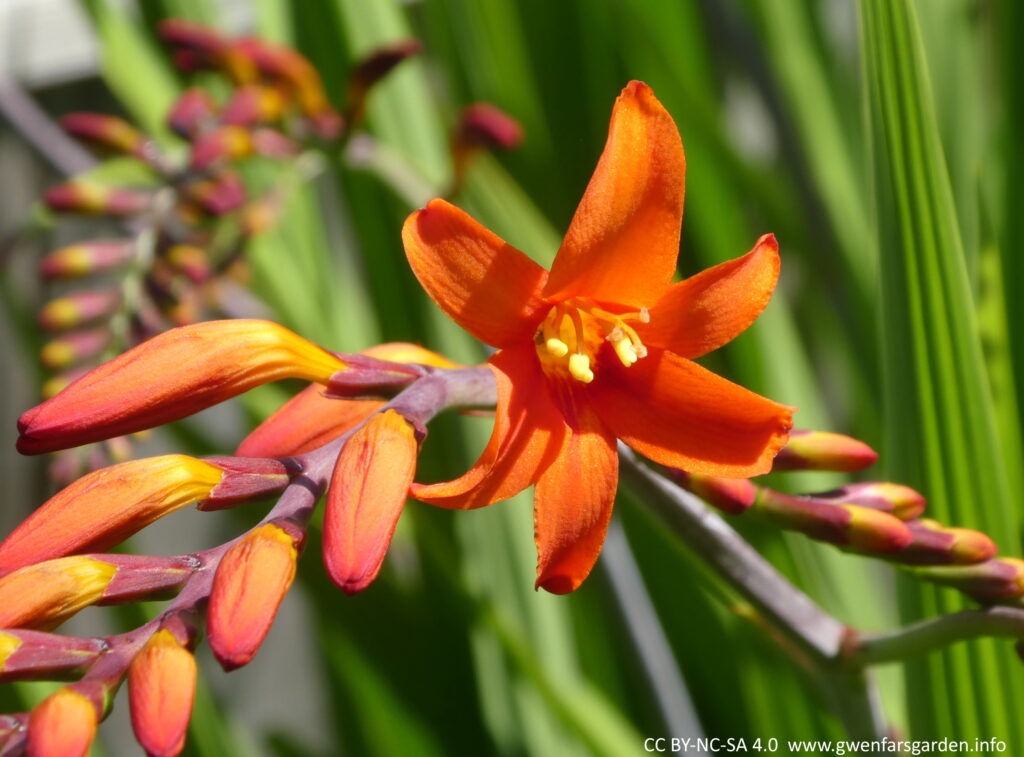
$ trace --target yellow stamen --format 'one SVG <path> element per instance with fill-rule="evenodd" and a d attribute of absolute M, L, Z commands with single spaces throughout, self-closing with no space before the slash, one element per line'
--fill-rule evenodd
<path fill-rule="evenodd" d="M 559 339 L 554 337 L 545 340 L 545 346 L 547 350 L 553 357 L 560 358 L 568 354 L 569 348 L 567 344 Z"/>
<path fill-rule="evenodd" d="M 609 339 L 620 361 L 625 367 L 629 367 L 636 362 L 639 356 L 631 341 L 624 336 L 618 339 Z"/>
<path fill-rule="evenodd" d="M 574 353 L 569 357 L 568 368 L 572 377 L 584 383 L 591 383 L 594 379 L 594 374 L 590 368 L 590 359 L 587 355 L 580 353 Z"/>

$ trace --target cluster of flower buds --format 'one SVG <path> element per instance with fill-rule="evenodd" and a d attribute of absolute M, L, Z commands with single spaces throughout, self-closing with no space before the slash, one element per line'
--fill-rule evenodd
<path fill-rule="evenodd" d="M 408 494 L 427 420 L 445 407 L 478 404 L 488 390 L 487 369 L 465 368 L 419 346 L 397 343 L 380 345 L 355 355 L 334 354 L 269 321 L 235 319 L 199 323 L 168 330 L 106 363 L 20 417 L 19 451 L 36 454 L 108 439 L 177 420 L 272 380 L 297 379 L 313 382 L 260 425 L 239 445 L 237 456 L 198 458 L 175 454 L 126 462 L 91 472 L 51 497 L 0 544 L 0 680 L 75 680 L 26 713 L 0 717 L 0 754 L 85 755 L 118 687 L 127 679 L 132 721 L 139 742 L 149 754 L 174 755 L 182 749 L 193 700 L 196 672 L 192 651 L 203 627 L 216 658 L 228 672 L 250 662 L 258 651 L 293 580 L 312 514 L 324 491 L 323 558 L 328 575 L 346 594 L 363 590 L 377 577 Z M 202 552 L 166 557 L 104 553 L 155 521 L 192 503 L 205 512 L 269 499 L 276 500 L 260 523 L 235 540 Z M 108 638 L 79 638 L 50 632 L 86 606 L 169 599 L 163 612 L 139 629 Z"/>
<path fill-rule="evenodd" d="M 904 567 L 919 578 L 959 589 L 981 603 L 1014 602 L 1024 596 L 1024 560 L 996 557 L 997 545 L 985 534 L 975 530 L 948 526 L 922 516 L 927 503 L 923 496 L 909 487 L 897 483 L 869 482 L 849 484 L 827 492 L 793 496 L 747 480 L 688 474 L 680 471 L 669 471 L 675 481 L 710 504 L 732 515 L 748 512 L 777 527 L 802 533 L 813 539 L 834 544 L 845 551 L 879 558 Z M 879 456 L 866 444 L 850 437 L 827 432 L 795 430 L 774 461 L 773 471 L 811 470 L 858 473 L 874 464 Z"/>

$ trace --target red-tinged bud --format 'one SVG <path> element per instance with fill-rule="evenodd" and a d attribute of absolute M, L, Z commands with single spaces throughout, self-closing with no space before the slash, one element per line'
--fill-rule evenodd
<path fill-rule="evenodd" d="M 998 550 L 994 542 L 985 534 L 970 529 L 945 527 L 936 521 L 927 519 L 916 521 L 909 521 L 907 525 L 914 537 L 913 542 L 905 549 L 890 558 L 894 561 L 906 564 L 919 565 L 966 565 L 984 562 L 995 556 Z"/>
<path fill-rule="evenodd" d="M 60 119 L 61 125 L 66 132 L 94 147 L 119 153 L 139 155 L 143 153 L 146 140 L 144 135 L 123 119 L 103 114 L 81 112 L 69 114 Z"/>
<path fill-rule="evenodd" d="M 331 376 L 327 384 L 326 396 L 333 398 L 352 398 L 390 396 L 400 391 L 424 375 L 423 369 L 415 365 L 398 363 L 383 360 L 363 354 L 345 355 L 345 368 Z"/>
<path fill-rule="evenodd" d="M 373 86 L 404 60 L 417 54 L 422 50 L 422 45 L 417 39 L 404 39 L 380 48 L 372 53 L 358 64 L 349 76 L 347 94 L 347 116 L 350 123 L 357 123 L 363 119 L 367 94 Z"/>
<path fill-rule="evenodd" d="M 75 278 L 110 269 L 127 263 L 133 257 L 134 245 L 132 241 L 119 241 L 99 241 L 82 243 L 58 249 L 44 257 L 40 263 L 40 273 L 48 279 L 64 279 Z"/>
<path fill-rule="evenodd" d="M 28 565 L 0 578 L 0 628 L 28 628 L 48 630 L 55 627 L 82 609 L 99 601 L 117 570 L 113 565 L 88 556 L 75 556 Z"/>
<path fill-rule="evenodd" d="M 511 150 L 521 143 L 523 136 L 522 128 L 516 120 L 495 106 L 487 103 L 474 103 L 464 108 L 461 114 L 455 136 L 457 142 L 468 147 L 480 147 L 492 149 Z"/>
<path fill-rule="evenodd" d="M 290 377 L 325 383 L 345 367 L 344 361 L 276 323 L 259 320 L 236 319 L 198 323 L 166 331 L 91 371 L 55 397 L 24 413 L 19 420 L 18 450 L 25 454 L 36 454 L 98 441 L 178 420 L 265 383 Z"/>
<path fill-rule="evenodd" d="M 788 442 L 774 459 L 772 471 L 803 470 L 816 470 L 846 472 L 854 472 L 864 470 L 874 464 L 878 458 L 878 454 L 866 444 L 849 436 L 829 432 L 805 430 L 791 430 Z"/>
<path fill-rule="evenodd" d="M 87 757 L 95 736 L 100 714 L 89 697 L 70 688 L 62 688 L 42 701 L 31 713 L 28 724 L 27 757 Z"/>
<path fill-rule="evenodd" d="M 847 536 L 847 546 L 857 551 L 875 554 L 886 554 L 898 552 L 912 543 L 913 537 L 906 525 L 900 520 L 889 514 L 876 510 L 849 505 L 838 505 L 839 508 L 849 513 L 850 519 L 845 529 Z"/>
<path fill-rule="evenodd" d="M 164 261 L 173 270 L 181 273 L 195 283 L 201 283 L 209 278 L 211 271 L 209 258 L 205 250 L 201 247 L 185 244 L 178 244 L 170 247 L 163 256 Z"/>
<path fill-rule="evenodd" d="M 252 84 L 238 88 L 224 107 L 221 120 L 223 124 L 246 126 L 275 122 L 281 119 L 284 113 L 287 98 L 279 88 L 257 84 Z"/>
<path fill-rule="evenodd" d="M 252 660 L 269 631 L 278 609 L 294 578 L 301 535 L 281 524 L 268 523 L 254 529 L 229 549 L 218 566 L 210 598 L 207 623 L 209 642 L 215 656 L 227 672 L 247 664 Z"/>
<path fill-rule="evenodd" d="M 715 507 L 731 514 L 739 514 L 748 509 L 754 502 L 756 495 L 756 488 L 749 480 L 728 478 L 689 473 L 677 470 L 670 470 L 672 477 L 682 486 Z"/>
<path fill-rule="evenodd" d="M 149 207 L 151 199 L 149 195 L 114 186 L 80 180 L 69 182 L 52 187 L 44 193 L 43 200 L 54 211 L 86 214 L 91 215 L 106 215 L 124 217 L 141 213 Z"/>
<path fill-rule="evenodd" d="M 287 465 L 280 460 L 274 459 L 239 457 L 212 457 L 205 460 L 224 471 L 223 479 L 210 493 L 206 500 L 200 504 L 198 509 L 206 511 L 230 508 L 247 501 L 264 497 L 281 492 L 290 482 L 292 476 L 300 472 L 298 464 L 293 461 Z"/>
<path fill-rule="evenodd" d="M 214 130 L 198 136 L 193 143 L 190 165 L 191 169 L 198 171 L 204 170 L 216 163 L 233 161 L 249 155 L 253 152 L 253 142 L 249 131 L 244 127 L 233 125 L 224 125 Z"/>
<path fill-rule="evenodd" d="M 194 182 L 187 187 L 187 198 L 196 203 L 206 212 L 215 216 L 223 215 L 236 209 L 244 204 L 246 197 L 245 187 L 238 175 L 232 172 L 220 173 L 216 178 Z"/>
<path fill-rule="evenodd" d="M 52 300 L 42 307 L 38 317 L 41 327 L 51 330 L 66 330 L 112 314 L 120 304 L 120 293 L 116 290 L 89 290 L 77 292 Z"/>
<path fill-rule="evenodd" d="M 158 27 L 158 34 L 163 41 L 171 45 L 181 47 L 211 56 L 215 55 L 228 46 L 229 42 L 219 31 L 212 27 L 188 20 L 172 18 L 161 21 Z"/>
<path fill-rule="evenodd" d="M 924 497 L 912 488 L 900 484 L 877 482 L 867 482 L 843 486 L 837 489 L 813 496 L 837 504 L 850 504 L 878 510 L 889 513 L 902 520 L 909 521 L 918 518 L 924 511 L 927 503 Z"/>
<path fill-rule="evenodd" d="M 1024 593 L 1024 561 L 1016 558 L 996 558 L 975 565 L 923 567 L 911 569 L 914 575 L 928 581 L 960 590 L 980 602 L 987 603 L 1021 597 Z"/>
<path fill-rule="evenodd" d="M 109 329 L 105 327 L 79 331 L 67 334 L 46 344 L 40 352 L 40 361 L 46 368 L 56 371 L 65 369 L 99 355 L 110 344 L 111 336 Z"/>
<path fill-rule="evenodd" d="M 323 532 L 323 556 L 328 574 L 333 582 L 347 594 L 354 594 L 366 588 L 378 575 L 407 498 L 414 477 L 419 444 L 415 430 L 410 422 L 394 410 L 387 410 L 372 417 L 347 440 L 337 460 L 327 495 Z"/>
<path fill-rule="evenodd" d="M 168 455 L 129 461 L 87 474 L 56 494 L 19 525 L 0 545 L 0 576 L 38 561 L 76 553 L 106 550 L 168 513 L 204 499 L 223 478 L 223 471 L 215 466 L 200 460 L 182 455 Z"/>
<path fill-rule="evenodd" d="M 75 637 L 30 630 L 11 629 L 0 631 L 0 683 L 29 680 L 54 680 L 76 677 L 110 647 L 104 639 Z"/>
<path fill-rule="evenodd" d="M 182 93 L 173 104 L 167 116 L 168 125 L 176 133 L 183 138 L 190 139 L 207 125 L 213 122 L 219 107 L 207 91 L 197 88 L 191 88 Z"/>
<path fill-rule="evenodd" d="M 184 746 L 187 728 L 191 716 L 196 685 L 197 667 L 192 653 L 170 630 L 163 628 L 152 636 L 131 663 L 128 674 L 131 718 L 134 732 L 139 743 L 150 757 L 172 757 L 179 754 Z"/>
<path fill-rule="evenodd" d="M 252 147 L 255 153 L 267 158 L 281 160 L 293 157 L 301 151 L 301 146 L 297 143 L 277 130 L 266 128 L 256 129 L 251 135 Z"/>

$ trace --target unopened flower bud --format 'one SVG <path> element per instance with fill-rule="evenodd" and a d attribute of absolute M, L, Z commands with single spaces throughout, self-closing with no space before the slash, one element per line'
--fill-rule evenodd
<path fill-rule="evenodd" d="M 202 134 L 194 140 L 190 164 L 191 169 L 197 171 L 205 170 L 215 163 L 224 162 L 230 162 L 250 155 L 253 151 L 253 142 L 249 131 L 244 127 L 233 125 L 224 125 L 212 131 Z"/>
<path fill-rule="evenodd" d="M 927 503 L 924 497 L 912 488 L 899 484 L 883 482 L 867 482 L 846 485 L 834 490 L 813 496 L 835 503 L 851 504 L 887 512 L 904 521 L 917 519 L 925 509 Z"/>
<path fill-rule="evenodd" d="M 120 293 L 112 288 L 107 290 L 83 290 L 49 301 L 40 311 L 38 319 L 41 326 L 49 330 L 65 330 L 79 326 L 102 317 L 108 316 L 114 312 L 120 303 Z"/>
<path fill-rule="evenodd" d="M 128 683 L 132 726 L 138 742 L 149 756 L 171 757 L 180 753 L 184 746 L 187 728 L 191 715 L 197 679 L 197 668 L 193 655 L 177 636 L 165 627 L 153 635 L 132 661 L 128 674 Z"/>
<path fill-rule="evenodd" d="M 150 207 L 151 197 L 146 194 L 114 186 L 81 180 L 76 180 L 52 187 L 44 193 L 43 200 L 53 211 L 122 217 L 138 214 Z"/>
<path fill-rule="evenodd" d="M 106 439 L 178 420 L 265 383 L 286 378 L 294 378 L 325 383 L 346 365 L 339 358 L 272 321 L 234 319 L 199 323 L 166 331 L 91 371 L 55 397 L 24 413 L 19 420 L 18 450 L 25 454 L 36 454 Z"/>
<path fill-rule="evenodd" d="M 167 117 L 168 124 L 173 131 L 185 139 L 192 139 L 207 123 L 212 123 L 217 113 L 218 107 L 210 95 L 204 90 L 197 88 L 187 90 L 180 95 L 171 107 Z"/>
<path fill-rule="evenodd" d="M 403 61 L 419 53 L 422 49 L 422 45 L 417 39 L 404 39 L 377 49 L 359 63 L 349 76 L 347 94 L 347 117 L 350 123 L 356 123 L 362 120 L 365 113 L 366 98 L 370 89 Z"/>
<path fill-rule="evenodd" d="M 268 128 L 258 128 L 251 134 L 252 148 L 256 154 L 270 159 L 281 160 L 293 157 L 299 153 L 301 149 L 300 145 L 279 131 Z"/>
<path fill-rule="evenodd" d="M 1024 594 L 1024 561 L 1016 558 L 995 558 L 974 565 L 923 567 L 911 569 L 914 575 L 925 580 L 955 588 L 984 603 L 988 603 L 1020 597 Z"/>
<path fill-rule="evenodd" d="M 847 536 L 846 545 L 857 551 L 878 554 L 884 554 L 898 552 L 906 547 L 912 542 L 913 538 L 906 524 L 893 516 L 877 510 L 850 505 L 839 505 L 838 508 L 850 514 L 850 519 L 844 530 Z"/>
<path fill-rule="evenodd" d="M 67 133 L 91 146 L 114 152 L 130 155 L 142 155 L 146 140 L 144 135 L 123 119 L 104 114 L 82 112 L 69 114 L 60 119 L 61 125 Z"/>
<path fill-rule="evenodd" d="M 909 546 L 891 558 L 895 561 L 907 564 L 926 565 L 964 565 L 981 563 L 995 556 L 998 550 L 996 545 L 987 535 L 971 529 L 946 527 L 934 520 L 924 519 L 906 523 L 915 539 Z"/>
<path fill-rule="evenodd" d="M 90 698 L 69 687 L 65 687 L 46 698 L 33 709 L 28 722 L 27 753 L 29 757 L 87 757 L 96 734 L 100 714 Z"/>
<path fill-rule="evenodd" d="M 102 596 L 117 570 L 114 565 L 86 556 L 74 556 L 27 565 L 0 578 L 0 628 L 16 628 L 51 629 L 84 608 L 96 603 Z"/>
<path fill-rule="evenodd" d="M 333 582 L 347 594 L 353 594 L 363 590 L 374 580 L 379 572 L 407 498 L 415 473 L 419 444 L 412 423 L 393 410 L 387 410 L 372 417 L 346 441 L 337 460 L 328 492 L 324 517 L 323 556 L 328 574 Z"/>
<path fill-rule="evenodd" d="M 251 84 L 237 89 L 224 108 L 221 119 L 223 124 L 246 126 L 275 122 L 281 119 L 285 111 L 286 98 L 279 88 L 260 84 Z"/>
<path fill-rule="evenodd" d="M 228 550 L 218 566 L 209 603 L 207 626 L 210 646 L 223 668 L 229 671 L 245 665 L 252 660 L 269 631 L 281 602 L 294 580 L 299 544 L 303 535 L 281 524 L 268 523 L 254 529 Z"/>
<path fill-rule="evenodd" d="M 866 444 L 849 436 L 828 432 L 796 429 L 791 431 L 787 443 L 774 459 L 772 471 L 799 470 L 818 470 L 844 472 L 856 472 L 871 466 L 878 460 L 878 454 Z"/>
<path fill-rule="evenodd" d="M 87 474 L 56 494 L 19 525 L 0 545 L 0 575 L 39 561 L 75 553 L 106 550 L 163 516 L 205 498 L 222 480 L 224 473 L 221 469 L 204 461 L 182 455 L 168 455 L 129 461 Z"/>
<path fill-rule="evenodd" d="M 450 192 L 455 193 L 463 184 L 471 161 L 481 149 L 495 149 L 508 150 L 518 146 L 522 139 L 522 130 L 518 122 L 495 106 L 485 103 L 477 103 L 465 107 L 453 132 L 451 143 L 454 179 Z"/>
<path fill-rule="evenodd" d="M 708 503 L 730 514 L 742 513 L 752 505 L 756 496 L 756 488 L 749 480 L 720 477 L 689 473 L 672 469 L 669 474 L 682 486 Z"/>
<path fill-rule="evenodd" d="M 27 680 L 51 680 L 80 673 L 110 647 L 104 639 L 83 638 L 23 629 L 7 629 L 0 632 L 0 683 Z"/>
<path fill-rule="evenodd" d="M 181 273 L 195 283 L 201 283 L 209 278 L 211 272 L 209 258 L 205 249 L 194 245 L 184 244 L 177 244 L 170 247 L 163 256 L 164 261 L 174 270 Z"/>
<path fill-rule="evenodd" d="M 40 361 L 46 368 L 56 371 L 65 369 L 99 355 L 110 344 L 111 336 L 109 328 L 103 327 L 69 333 L 47 343 L 40 352 Z"/>
<path fill-rule="evenodd" d="M 58 279 L 75 278 L 110 269 L 127 263 L 133 255 L 134 245 L 131 240 L 101 241 L 79 243 L 56 250 L 44 257 L 40 263 L 40 271 L 43 276 L 50 279 Z"/>
<path fill-rule="evenodd" d="M 223 215 L 237 209 L 245 202 L 246 196 L 245 186 L 236 173 L 225 171 L 214 178 L 191 183 L 188 187 L 186 193 L 188 199 L 198 204 L 205 212 L 215 216 Z"/>

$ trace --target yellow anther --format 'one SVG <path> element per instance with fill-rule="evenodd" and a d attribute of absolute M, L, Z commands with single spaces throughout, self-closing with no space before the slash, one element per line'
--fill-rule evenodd
<path fill-rule="evenodd" d="M 568 354 L 569 348 L 567 344 L 561 340 L 555 337 L 550 337 L 545 342 L 545 347 L 549 354 L 554 357 L 559 358 L 563 357 Z"/>
<path fill-rule="evenodd" d="M 619 359 L 623 366 L 628 367 L 635 363 L 639 357 L 638 353 L 630 339 L 624 336 L 613 340 L 610 336 L 609 339 Z"/>
<path fill-rule="evenodd" d="M 638 320 L 642 323 L 646 324 L 650 322 L 650 313 L 647 307 L 642 307 L 636 315 Z"/>
<path fill-rule="evenodd" d="M 594 379 L 594 374 L 590 368 L 590 359 L 586 354 L 578 353 L 574 353 L 569 357 L 568 368 L 572 377 L 584 383 L 591 383 Z"/>

